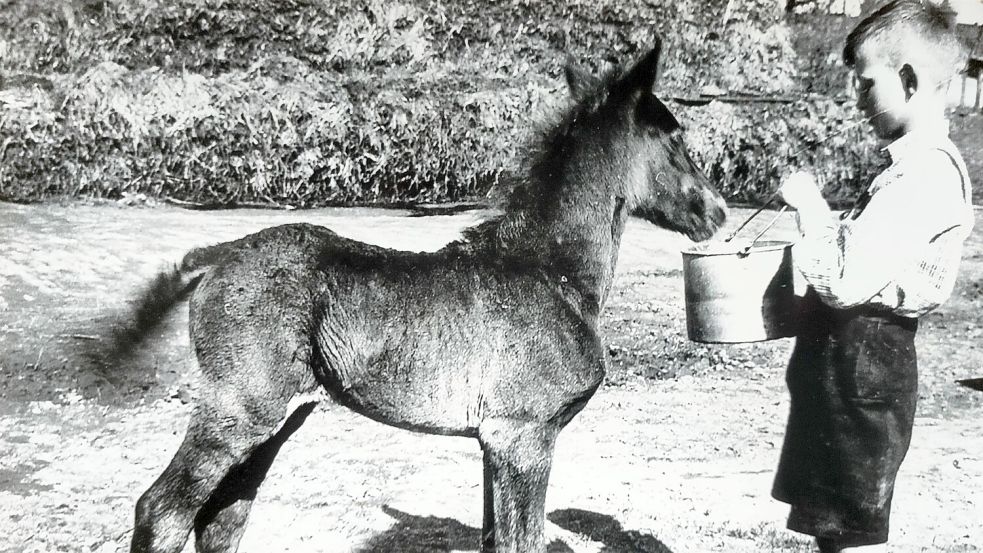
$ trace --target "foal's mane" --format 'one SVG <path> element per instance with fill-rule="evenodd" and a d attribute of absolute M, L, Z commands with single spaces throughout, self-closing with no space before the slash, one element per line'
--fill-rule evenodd
<path fill-rule="evenodd" d="M 519 163 L 519 176 L 509 179 L 496 195 L 498 205 L 504 213 L 463 231 L 463 239 L 459 244 L 466 244 L 482 249 L 491 249 L 508 257 L 522 257 L 525 261 L 545 253 L 542 233 L 546 208 L 557 192 L 569 183 L 559 170 L 565 165 L 572 153 L 570 145 L 580 139 L 573 136 L 578 124 L 603 106 L 614 89 L 614 84 L 629 70 L 624 66 L 611 68 L 594 81 L 588 89 L 577 92 L 578 101 L 568 101 L 568 105 L 539 126 L 527 143 Z"/>

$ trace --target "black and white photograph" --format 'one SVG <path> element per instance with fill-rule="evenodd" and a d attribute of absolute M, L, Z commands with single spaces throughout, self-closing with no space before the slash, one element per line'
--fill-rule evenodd
<path fill-rule="evenodd" d="M 979 553 L 983 543 L 983 0 L 0 0 L 0 553 Z"/>

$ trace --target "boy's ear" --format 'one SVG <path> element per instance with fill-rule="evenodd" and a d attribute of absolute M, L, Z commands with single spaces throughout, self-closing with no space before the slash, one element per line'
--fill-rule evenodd
<path fill-rule="evenodd" d="M 918 89 L 918 79 L 913 67 L 909 64 L 904 64 L 899 71 L 899 76 L 905 92 L 906 101 L 910 99 Z"/>
<path fill-rule="evenodd" d="M 568 87 L 573 98 L 577 101 L 583 101 L 598 85 L 599 79 L 580 68 L 572 56 L 568 56 L 564 68 L 564 72 Z"/>

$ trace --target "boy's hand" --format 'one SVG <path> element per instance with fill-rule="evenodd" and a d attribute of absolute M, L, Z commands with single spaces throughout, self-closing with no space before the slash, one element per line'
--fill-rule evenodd
<path fill-rule="evenodd" d="M 785 178 L 779 191 L 782 200 L 791 207 L 800 210 L 805 207 L 815 206 L 819 204 L 825 205 L 816 180 L 811 173 L 801 171 L 797 171 Z"/>

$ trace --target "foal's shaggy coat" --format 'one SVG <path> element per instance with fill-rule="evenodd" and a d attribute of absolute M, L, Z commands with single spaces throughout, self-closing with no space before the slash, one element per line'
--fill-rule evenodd
<path fill-rule="evenodd" d="M 482 552 L 544 553 L 544 497 L 557 433 L 584 407 L 604 378 L 605 358 L 597 323 L 612 281 L 622 232 L 631 212 L 696 239 L 707 239 L 724 219 L 723 202 L 688 156 L 678 123 L 652 92 L 659 58 L 658 46 L 628 70 L 597 80 L 568 65 L 566 74 L 576 105 L 543 138 L 524 179 L 513 191 L 503 215 L 466 231 L 463 239 L 431 254 L 394 251 L 350 240 L 321 227 L 299 224 L 270 228 L 241 239 L 189 252 L 176 276 L 198 285 L 190 300 L 190 333 L 202 373 L 201 398 L 193 411 L 185 439 L 167 469 L 138 501 L 132 552 L 176 553 L 194 529 L 199 551 L 235 551 L 252 502 L 280 445 L 311 411 L 310 403 L 288 414 L 288 401 L 323 386 L 337 402 L 378 421 L 421 432 L 476 437 L 484 453 L 484 511 Z M 178 294 L 155 301 L 169 305 L 178 302 Z"/>

